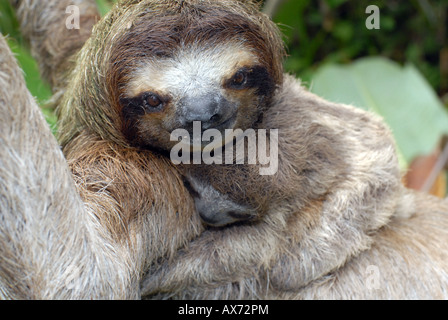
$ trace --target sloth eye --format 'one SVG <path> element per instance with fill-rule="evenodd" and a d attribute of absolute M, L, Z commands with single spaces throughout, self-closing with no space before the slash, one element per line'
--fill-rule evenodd
<path fill-rule="evenodd" d="M 155 94 L 151 94 L 145 95 L 144 99 L 144 103 L 150 107 L 153 108 L 157 108 L 162 105 L 162 102 L 160 98 Z"/>
<path fill-rule="evenodd" d="M 233 76 L 231 82 L 232 86 L 237 87 L 241 87 L 245 84 L 247 79 L 247 75 L 245 71 L 241 70 L 240 70 Z"/>

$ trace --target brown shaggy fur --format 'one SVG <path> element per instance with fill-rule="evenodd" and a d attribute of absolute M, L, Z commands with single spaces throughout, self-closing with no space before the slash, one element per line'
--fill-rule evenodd
<path fill-rule="evenodd" d="M 111 65 L 117 45 L 134 28 L 149 26 L 138 22 L 149 12 L 177 13 L 208 22 L 210 12 L 220 15 L 236 14 L 271 39 L 276 39 L 277 32 L 251 1 L 186 0 L 182 1 L 129 0 L 120 2 L 94 29 L 91 37 L 79 54 L 58 112 L 61 120 L 60 137 L 66 160 L 62 155 L 35 103 L 27 91 L 21 74 L 4 40 L 0 39 L 0 118 L 5 119 L 0 131 L 0 297 L 5 298 L 94 298 L 233 298 L 447 298 L 447 265 L 446 246 L 448 235 L 447 203 L 423 195 L 410 193 L 401 187 L 390 135 L 377 118 L 354 108 L 329 103 L 307 92 L 289 76 L 281 81 L 281 52 L 271 52 L 265 47 L 261 53 L 273 58 L 271 75 L 282 85 L 274 96 L 270 116 L 265 118 L 265 127 L 280 125 L 296 135 L 281 135 L 284 144 L 280 175 L 266 182 L 278 190 L 292 179 L 291 189 L 274 200 L 265 215 L 254 223 L 205 230 L 194 210 L 194 203 L 184 186 L 180 174 L 167 158 L 129 145 L 123 134 L 123 125 L 117 102 L 123 79 L 117 64 Z M 370 287 L 370 266 L 379 271 Z M 202 35 L 222 39 L 219 34 L 209 33 L 215 26 Z M 43 54 L 43 65 L 52 65 L 47 55 Z"/>

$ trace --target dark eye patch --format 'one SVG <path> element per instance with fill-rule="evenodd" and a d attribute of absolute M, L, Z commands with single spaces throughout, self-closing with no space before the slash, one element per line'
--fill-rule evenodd
<path fill-rule="evenodd" d="M 141 97 L 138 97 L 134 98 L 124 98 L 120 99 L 120 102 L 122 106 L 122 115 L 125 121 L 125 123 L 132 122 L 133 122 L 142 116 L 146 113 L 144 106 L 142 104 L 142 99 Z"/>
<path fill-rule="evenodd" d="M 170 101 L 170 97 L 166 96 L 162 96 L 152 92 L 145 92 L 135 97 L 127 97 L 119 99 L 122 108 L 121 112 L 122 122 L 122 129 L 123 133 L 128 140 L 128 141 L 133 142 L 138 138 L 138 128 L 137 124 L 145 114 L 158 113 L 163 111 L 165 107 Z"/>
<path fill-rule="evenodd" d="M 166 99 L 164 99 L 158 95 L 150 92 L 146 92 L 136 97 L 130 98 L 124 98 L 120 99 L 120 102 L 123 107 L 123 112 L 128 113 L 135 115 L 143 115 L 146 113 L 157 112 L 162 110 L 166 102 Z"/>
<path fill-rule="evenodd" d="M 137 137 L 137 128 L 135 124 L 140 120 L 140 118 L 146 114 L 161 112 L 169 101 L 169 98 L 160 96 L 156 94 L 150 92 L 146 92 L 136 97 L 128 98 L 121 98 L 120 103 L 122 107 L 123 128 L 123 132 L 129 141 L 134 141 Z"/>
<path fill-rule="evenodd" d="M 242 68 L 236 72 L 232 78 L 226 83 L 226 87 L 230 89 L 237 90 L 247 89 L 252 88 L 257 88 L 256 95 L 267 95 L 271 94 L 274 89 L 275 85 L 273 80 L 265 67 L 259 66 L 253 67 L 246 67 Z"/>

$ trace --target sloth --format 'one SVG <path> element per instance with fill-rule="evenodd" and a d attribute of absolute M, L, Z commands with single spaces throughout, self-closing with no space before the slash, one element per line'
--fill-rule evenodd
<path fill-rule="evenodd" d="M 306 91 L 295 79 L 283 73 L 282 64 L 284 49 L 277 26 L 260 12 L 257 3 L 252 1 L 182 0 L 125 0 L 119 2 L 93 29 L 90 37 L 75 58 L 62 94 L 58 100 L 59 140 L 65 159 L 41 117 L 36 117 L 37 107 L 25 90 L 16 65 L 2 38 L 0 45 L 2 62 L 0 112 L 8 125 L 0 133 L 6 152 L 1 152 L 0 191 L 1 242 L 0 291 L 1 297 L 64 298 L 232 298 L 236 299 L 367 298 L 446 298 L 447 264 L 445 243 L 448 237 L 447 202 L 406 190 L 401 184 L 393 140 L 388 129 L 378 117 L 352 107 L 328 102 Z M 169 151 L 179 142 L 171 140 L 171 131 L 181 129 L 192 132 L 196 121 L 201 121 L 203 129 L 216 129 L 226 139 L 226 129 L 279 129 L 279 171 L 273 176 L 259 176 L 259 165 L 225 166 L 175 166 L 168 157 Z M 35 15 L 45 16 L 44 4 L 35 7 Z M 29 1 L 17 1 L 24 11 Z M 49 70 L 59 79 L 60 69 Z M 213 227 L 203 226 L 200 216 Z"/>

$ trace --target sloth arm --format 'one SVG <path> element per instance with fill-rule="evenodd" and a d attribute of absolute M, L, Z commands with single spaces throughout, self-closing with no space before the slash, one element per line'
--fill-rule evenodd
<path fill-rule="evenodd" d="M 367 210 L 362 200 L 363 192 L 376 192 L 371 185 L 366 184 L 345 201 L 340 200 L 348 195 L 343 188 L 325 202 L 315 201 L 299 212 L 283 216 L 278 212 L 253 225 L 239 225 L 217 230 L 207 230 L 180 252 L 173 260 L 152 269 L 142 284 L 142 294 L 157 297 L 157 295 L 179 296 L 183 298 L 204 298 L 212 296 L 216 298 L 238 298 L 242 288 L 253 287 L 253 282 L 257 283 L 255 293 L 251 293 L 251 298 L 270 297 L 281 297 L 282 292 L 297 292 L 309 283 L 338 268 L 351 258 L 370 247 L 372 231 L 380 227 L 387 221 L 387 217 L 376 216 L 369 223 L 366 217 L 375 214 L 373 207 Z M 385 211 L 393 214 L 395 205 L 393 200 L 386 205 L 392 208 Z"/>
<path fill-rule="evenodd" d="M 235 283 L 240 284 L 231 290 L 240 291 L 242 287 L 248 287 L 255 280 L 259 285 L 259 290 L 255 296 L 267 294 L 268 284 L 272 294 L 284 291 L 298 291 L 302 286 L 342 265 L 349 257 L 357 254 L 369 246 L 370 239 L 363 224 L 356 219 L 348 222 L 347 214 L 359 211 L 364 207 L 355 208 L 354 204 L 358 199 L 354 197 L 343 204 L 339 200 L 337 206 L 323 208 L 322 201 L 315 201 L 301 211 L 283 215 L 278 212 L 268 216 L 258 223 L 250 225 L 239 225 L 213 230 L 207 230 L 185 248 L 171 261 L 151 270 L 142 285 L 142 296 L 162 294 L 176 295 L 191 291 L 195 298 L 202 298 L 199 293 L 206 289 L 219 292 Z M 230 292 L 232 298 L 238 297 L 238 292 Z M 215 298 L 229 298 L 229 296 L 218 296 Z"/>
<path fill-rule="evenodd" d="M 275 224 L 273 225 L 263 222 L 256 225 L 246 225 L 232 226 L 217 230 L 208 230 L 202 233 L 200 237 L 191 242 L 171 260 L 151 269 L 142 284 L 142 296 L 148 296 L 162 294 L 174 295 L 181 294 L 190 290 L 196 294 L 206 288 L 216 288 L 238 282 L 242 283 L 247 279 L 257 277 L 263 269 L 268 268 L 276 255 L 282 239 L 282 230 L 276 230 Z M 201 298 L 199 295 L 194 298 Z"/>
<path fill-rule="evenodd" d="M 2 258 L 0 265 L 0 296 L 7 298 L 32 299 L 105 298 L 135 298 L 139 296 L 138 287 L 129 266 L 129 256 L 122 256 L 123 252 L 120 247 L 114 249 L 111 237 L 100 232 L 92 213 L 82 201 L 77 191 L 65 159 L 39 108 L 27 89 L 21 72 L 4 38 L 0 36 L 0 114 L 3 124 L 0 128 L 0 228 L 0 254 Z"/>
<path fill-rule="evenodd" d="M 0 37 L 0 83 L 0 113 L 5 125 L 1 126 L 0 135 L 1 148 L 0 197 L 0 216 L 2 223 L 0 235 L 2 262 L 0 266 L 0 296 L 5 298 L 34 299 L 49 299 L 134 298 L 139 297 L 138 283 L 129 267 L 129 256 L 122 246 L 114 246 L 112 237 L 101 230 L 91 211 L 94 207 L 80 198 L 66 161 L 39 108 L 27 89 L 22 74 L 5 41 Z M 64 74 L 74 64 L 70 57 L 79 50 L 90 35 L 91 28 L 99 16 L 94 1 L 28 1 L 12 0 L 12 4 L 16 9 L 24 38 L 30 42 L 32 54 L 38 61 L 43 78 L 50 83 L 55 94 L 61 94 L 65 86 Z M 68 30 L 65 26 L 65 8 L 72 4 L 79 5 L 81 16 L 81 29 Z M 113 202 L 112 198 L 103 197 L 103 202 Z M 96 215 L 101 215 L 100 208 L 96 208 Z"/>

